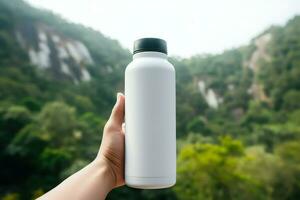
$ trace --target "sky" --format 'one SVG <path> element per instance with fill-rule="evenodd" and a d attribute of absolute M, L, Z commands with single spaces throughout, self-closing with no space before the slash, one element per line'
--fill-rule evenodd
<path fill-rule="evenodd" d="M 283 25 L 291 18 L 296 15 L 300 15 L 300 0 L 150 0 L 75 0 L 25 0 L 35 6 L 51 10 L 66 19 L 73 22 L 80 23 L 98 30 L 108 37 L 118 40 L 122 46 L 131 50 L 133 45 L 134 40 L 144 37 L 159 37 L 167 40 L 169 54 L 184 57 L 188 57 L 196 54 L 213 53 L 220 53 L 227 49 L 238 47 L 242 45 L 247 45 L 252 38 L 259 34 L 271 25 Z"/>

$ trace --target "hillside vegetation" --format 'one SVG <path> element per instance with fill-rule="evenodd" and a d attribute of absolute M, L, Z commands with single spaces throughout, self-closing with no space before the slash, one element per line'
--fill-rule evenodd
<path fill-rule="evenodd" d="M 282 27 L 271 27 L 253 39 L 248 45 L 226 51 L 217 55 L 196 55 L 190 58 L 169 58 L 176 68 L 177 112 L 177 184 L 173 188 L 161 190 L 138 190 L 125 187 L 116 189 L 108 195 L 108 199 L 167 199 L 202 200 L 235 199 L 248 200 L 256 199 L 293 200 L 300 199 L 300 22 L 300 16 L 296 16 Z M 69 22 L 50 12 L 33 8 L 20 0 L 0 0 L 0 170 L 0 199 L 8 200 L 29 199 L 36 198 L 94 159 L 100 145 L 103 127 L 115 101 L 117 91 L 122 91 L 124 70 L 131 57 L 129 51 L 121 47 L 119 43 L 90 28 Z"/>

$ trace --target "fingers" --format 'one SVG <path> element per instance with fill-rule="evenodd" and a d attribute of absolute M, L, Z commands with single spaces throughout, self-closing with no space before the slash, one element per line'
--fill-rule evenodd
<path fill-rule="evenodd" d="M 125 123 L 123 123 L 122 126 L 122 133 L 125 134 Z"/>
<path fill-rule="evenodd" d="M 120 127 L 121 129 L 122 124 L 124 121 L 125 102 L 125 97 L 122 93 L 118 93 L 117 96 L 117 100 L 115 104 L 111 113 L 110 119 L 111 125 Z"/>

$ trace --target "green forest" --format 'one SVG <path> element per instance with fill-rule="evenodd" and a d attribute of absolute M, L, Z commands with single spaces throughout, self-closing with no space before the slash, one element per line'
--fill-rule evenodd
<path fill-rule="evenodd" d="M 226 50 L 219 54 L 196 55 L 189 58 L 170 57 L 176 71 L 177 149 L 177 184 L 170 189 L 152 190 L 138 190 L 123 186 L 112 191 L 106 199 L 153 199 L 168 200 L 172 199 L 197 200 L 296 200 L 300 198 L 300 16 L 295 16 L 283 26 L 272 26 L 251 40 L 248 45 Z M 0 199 L 11 200 L 35 199 L 55 186 L 67 177 L 82 168 L 94 159 L 98 151 L 101 140 L 103 127 L 109 115 L 118 91 L 123 91 L 125 66 L 131 61 L 131 53 L 116 41 L 92 29 L 79 24 L 72 23 L 48 11 L 35 8 L 20 0 L 0 0 L 0 168 Z M 93 62 L 76 64 L 74 60 L 66 60 L 72 68 L 74 77 L 63 75 L 57 67 L 57 52 L 52 51 L 49 38 L 51 67 L 44 69 L 32 63 L 28 54 L 29 48 L 38 49 L 42 47 L 36 42 L 39 36 L 35 29 L 44 29 L 48 35 L 55 34 L 68 41 L 79 41 L 87 47 Z M 88 81 L 80 80 L 80 69 L 85 69 L 91 76 Z M 17 39 L 20 32 L 28 35 L 25 46 Z"/>

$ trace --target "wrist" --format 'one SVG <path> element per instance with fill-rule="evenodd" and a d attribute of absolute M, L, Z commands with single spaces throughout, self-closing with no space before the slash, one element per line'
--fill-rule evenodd
<path fill-rule="evenodd" d="M 90 163 L 91 167 L 95 170 L 95 173 L 98 178 L 99 181 L 101 182 L 105 182 L 104 187 L 102 188 L 104 192 L 108 193 L 114 188 L 115 182 L 115 176 L 110 168 L 110 167 L 105 160 L 96 158 L 93 162 Z"/>

